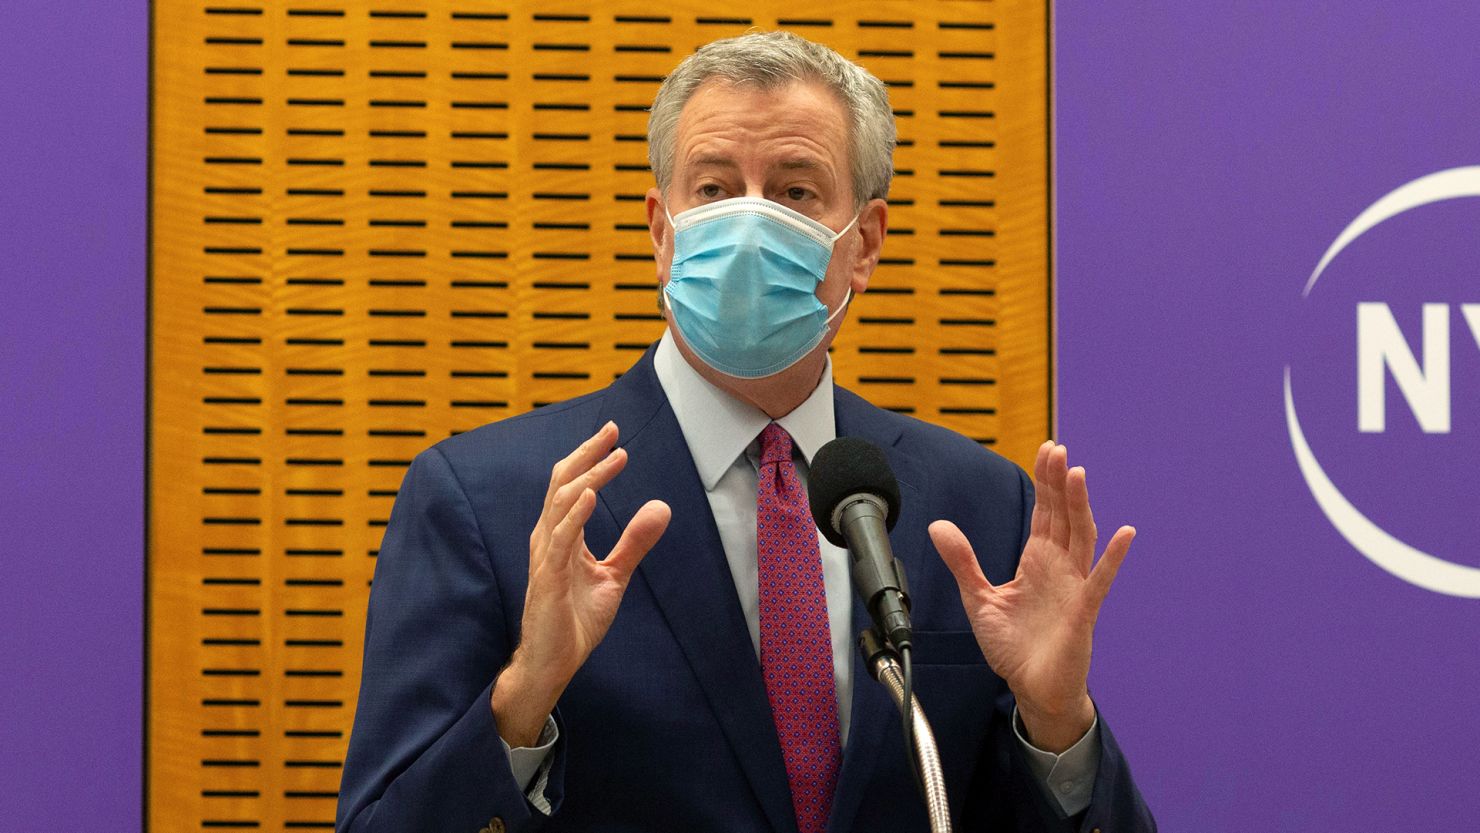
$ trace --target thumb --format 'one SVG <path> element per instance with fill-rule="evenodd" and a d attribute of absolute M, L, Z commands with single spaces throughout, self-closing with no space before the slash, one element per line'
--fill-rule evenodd
<path fill-rule="evenodd" d="M 661 500 L 652 500 L 642 506 L 628 524 L 619 540 L 603 563 L 616 569 L 625 584 L 643 558 L 665 532 L 671 518 L 671 508 Z"/>
<path fill-rule="evenodd" d="M 985 577 L 971 545 L 965 536 L 955 524 L 946 520 L 937 520 L 930 525 L 928 530 L 931 538 L 942 559 L 953 574 L 962 593 L 973 593 L 984 588 L 990 589 L 991 585 Z"/>

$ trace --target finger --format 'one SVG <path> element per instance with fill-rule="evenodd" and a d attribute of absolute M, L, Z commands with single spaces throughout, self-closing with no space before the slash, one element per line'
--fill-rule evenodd
<path fill-rule="evenodd" d="M 531 564 L 539 559 L 540 555 L 546 548 L 554 526 L 569 513 L 577 498 L 587 488 L 598 489 L 609 481 L 624 468 L 627 459 L 625 449 L 614 449 L 603 460 L 572 481 L 558 488 L 552 497 L 547 497 L 546 505 L 531 535 Z"/>
<path fill-rule="evenodd" d="M 671 518 L 671 508 L 661 500 L 652 500 L 642 506 L 627 525 L 617 543 L 602 563 L 617 571 L 624 585 L 642 560 L 665 532 Z"/>
<path fill-rule="evenodd" d="M 946 520 L 937 520 L 930 525 L 928 530 L 931 538 L 942 559 L 953 575 L 963 596 L 970 596 L 985 591 L 989 592 L 994 589 L 983 573 L 971 545 L 964 534 L 954 523 Z"/>
<path fill-rule="evenodd" d="M 1034 505 L 1030 525 L 1030 536 L 1042 537 L 1049 533 L 1051 516 L 1049 500 L 1045 485 L 1049 452 L 1054 448 L 1055 442 L 1047 441 L 1039 446 L 1034 467 Z"/>
<path fill-rule="evenodd" d="M 597 491 L 608 483 L 624 469 L 628 458 L 625 449 L 618 448 L 613 450 L 602 460 L 557 490 L 549 508 L 549 514 L 552 519 L 563 517 L 581 493 L 587 489 Z"/>
<path fill-rule="evenodd" d="M 1038 450 L 1035 461 L 1034 474 L 1035 481 L 1040 482 L 1046 482 L 1048 468 L 1048 464 L 1050 453 L 1057 447 L 1057 443 L 1052 440 L 1048 440 L 1041 444 Z"/>
<path fill-rule="evenodd" d="M 553 467 L 550 481 L 542 511 L 548 512 L 557 491 L 576 477 L 584 473 L 605 457 L 614 445 L 618 437 L 618 429 L 614 422 L 608 421 L 594 434 Z"/>
<path fill-rule="evenodd" d="M 1070 555 L 1082 575 L 1087 575 L 1092 567 L 1097 532 L 1087 492 L 1086 472 L 1083 467 L 1074 467 L 1068 471 L 1066 478 L 1066 497 L 1070 527 Z"/>
<path fill-rule="evenodd" d="M 551 534 L 547 561 L 550 565 L 558 568 L 569 564 L 576 554 L 584 553 L 582 543 L 585 524 L 590 517 L 596 504 L 595 493 L 588 488 L 579 494 L 569 512 L 555 527 Z"/>
<path fill-rule="evenodd" d="M 1090 575 L 1087 582 L 1091 601 L 1096 610 L 1102 604 L 1128 552 L 1130 546 L 1136 534 L 1135 528 L 1130 526 L 1121 526 L 1110 541 Z"/>
<path fill-rule="evenodd" d="M 1050 520 L 1050 540 L 1057 546 L 1067 549 L 1069 545 L 1070 518 L 1065 491 L 1065 482 L 1067 474 L 1067 448 L 1058 444 L 1050 453 L 1048 463 L 1047 480 L 1052 514 Z"/>

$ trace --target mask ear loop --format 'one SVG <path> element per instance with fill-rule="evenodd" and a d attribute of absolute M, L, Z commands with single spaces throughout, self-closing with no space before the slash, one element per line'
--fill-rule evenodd
<path fill-rule="evenodd" d="M 660 285 L 657 294 L 657 305 L 659 312 L 665 320 L 668 318 L 668 307 L 666 303 L 666 286 Z M 670 239 L 670 248 L 675 244 L 673 239 L 676 235 L 676 228 L 671 214 L 668 208 L 665 195 L 663 202 L 663 209 L 669 225 Z"/>
<path fill-rule="evenodd" d="M 850 284 L 846 292 L 844 300 L 837 310 L 833 311 L 829 316 L 824 323 L 824 328 L 831 326 L 833 322 L 849 305 L 853 296 L 852 289 Z M 835 234 L 832 242 L 834 244 L 856 224 L 860 215 L 856 214 L 854 218 L 841 230 Z"/>
<path fill-rule="evenodd" d="M 855 217 L 841 230 L 834 234 L 831 242 L 834 244 L 856 224 L 861 213 L 855 215 Z"/>
<path fill-rule="evenodd" d="M 824 323 L 824 329 L 831 326 L 834 320 L 838 318 L 849 305 L 853 295 L 850 285 L 846 293 L 843 301 L 837 309 L 831 313 Z"/>

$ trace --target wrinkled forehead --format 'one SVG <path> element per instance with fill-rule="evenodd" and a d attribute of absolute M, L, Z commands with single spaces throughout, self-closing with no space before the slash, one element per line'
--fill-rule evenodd
<path fill-rule="evenodd" d="M 784 107 L 788 105 L 817 111 L 818 117 L 835 122 L 838 127 L 846 130 L 848 123 L 847 102 L 839 93 L 828 86 L 820 78 L 808 77 L 779 76 L 772 78 L 757 78 L 735 79 L 723 76 L 711 76 L 696 86 L 685 102 L 680 112 L 679 121 L 680 131 L 685 121 L 697 110 L 707 109 L 717 98 L 736 108 L 736 112 L 746 112 L 769 105 Z"/>
<path fill-rule="evenodd" d="M 849 121 L 845 105 L 833 91 L 815 79 L 781 79 L 773 83 L 711 78 L 702 83 L 683 105 L 676 131 L 675 165 L 680 168 L 700 162 L 712 164 L 725 158 L 737 161 L 741 157 L 765 156 L 769 167 L 794 168 L 821 165 L 845 172 L 848 164 Z"/>

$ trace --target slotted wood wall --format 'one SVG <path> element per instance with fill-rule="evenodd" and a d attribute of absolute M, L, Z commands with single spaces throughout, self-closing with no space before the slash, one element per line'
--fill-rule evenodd
<path fill-rule="evenodd" d="M 722 11 L 706 3 L 591 2 L 158 0 L 154 3 L 151 348 L 149 829 L 330 829 L 358 681 L 365 604 L 377 547 L 404 468 L 416 452 L 450 434 L 599 387 L 623 372 L 662 331 L 641 197 L 650 184 L 645 155 L 646 108 L 665 72 L 700 44 L 751 29 L 787 28 L 835 47 L 888 82 L 901 136 L 884 261 L 833 348 L 838 380 L 876 403 L 952 427 L 1026 464 L 1050 428 L 1046 14 L 1043 2 L 753 2 Z"/>

